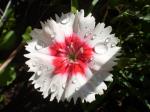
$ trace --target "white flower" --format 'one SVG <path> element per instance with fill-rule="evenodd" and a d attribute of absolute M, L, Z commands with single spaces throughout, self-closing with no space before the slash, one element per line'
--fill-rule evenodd
<path fill-rule="evenodd" d="M 30 59 L 25 63 L 30 67 L 29 71 L 34 72 L 33 76 L 30 79 L 34 85 L 35 88 L 42 92 L 43 97 L 46 98 L 49 94 L 51 102 L 55 97 L 59 101 L 63 101 L 65 100 L 70 101 L 73 97 L 74 103 L 79 98 L 81 98 L 82 102 L 86 101 L 87 102 L 91 102 L 95 100 L 95 94 L 103 94 L 107 87 L 104 81 L 108 80 L 112 82 L 112 74 L 108 72 L 112 71 L 112 67 L 116 64 L 115 60 L 117 55 L 120 48 L 116 46 L 118 40 L 114 34 L 110 34 L 112 30 L 111 26 L 105 27 L 105 23 L 98 23 L 95 27 L 95 18 L 90 14 L 84 18 L 84 11 L 82 10 L 76 14 L 70 13 L 64 14 L 60 17 L 56 16 L 56 22 L 52 19 L 48 20 L 44 23 L 42 23 L 42 29 L 35 29 L 31 32 L 32 40 L 26 47 L 26 50 L 30 52 L 24 56 Z"/>

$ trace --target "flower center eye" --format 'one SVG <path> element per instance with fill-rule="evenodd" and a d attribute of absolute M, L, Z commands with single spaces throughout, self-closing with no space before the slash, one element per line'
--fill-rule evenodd
<path fill-rule="evenodd" d="M 76 59 L 76 54 L 75 53 L 71 53 L 68 55 L 70 60 L 75 61 Z"/>
<path fill-rule="evenodd" d="M 52 56 L 54 57 L 53 64 L 55 68 L 53 72 L 55 73 L 53 74 L 65 74 L 63 73 L 73 74 L 71 75 L 78 73 L 84 74 L 85 73 L 85 69 L 88 65 L 89 61 L 90 62 L 93 55 L 93 48 L 89 45 L 83 40 L 78 36 L 75 34 L 72 35 L 68 37 L 65 37 L 65 40 L 62 42 L 54 42 L 49 48 L 51 55 Z"/>

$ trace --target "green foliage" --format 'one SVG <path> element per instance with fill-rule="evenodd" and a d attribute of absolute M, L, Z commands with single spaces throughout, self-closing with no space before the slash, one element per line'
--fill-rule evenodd
<path fill-rule="evenodd" d="M 0 86 L 8 86 L 9 85 L 15 80 L 16 76 L 15 68 L 12 66 L 10 66 L 5 69 L 5 70 L 0 73 Z"/>
<path fill-rule="evenodd" d="M 15 41 L 15 36 L 14 31 L 11 30 L 7 32 L 3 31 L 6 32 L 2 34 L 4 35 L 0 38 L 0 50 L 3 50 L 1 49 L 6 50 L 7 50 L 11 48 L 13 45 L 14 47 Z"/>
<path fill-rule="evenodd" d="M 1 34 L 0 37 L 0 50 L 9 50 L 15 45 L 16 37 L 14 30 L 14 26 L 15 22 L 14 13 L 12 8 L 9 8 L 6 13 L 4 20 L 1 20 L 0 23 L 1 21 L 0 30 L 1 31 L 0 34 Z"/>
<path fill-rule="evenodd" d="M 31 33 L 32 29 L 31 26 L 28 26 L 25 31 L 26 32 L 22 35 L 23 41 L 23 42 L 27 42 L 31 40 L 30 31 Z"/>
<path fill-rule="evenodd" d="M 76 13 L 76 12 L 78 9 L 78 0 L 71 0 L 71 12 Z"/>

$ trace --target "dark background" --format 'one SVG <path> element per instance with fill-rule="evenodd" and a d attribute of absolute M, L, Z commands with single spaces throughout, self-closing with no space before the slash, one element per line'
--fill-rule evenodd
<path fill-rule="evenodd" d="M 43 99 L 42 94 L 36 91 L 28 80 L 33 73 L 27 73 L 28 67 L 24 64 L 27 59 L 22 56 L 27 52 L 23 48 L 18 52 L 12 62 L 8 66 L 4 72 L 0 74 L 0 112 L 67 112 L 149 112 L 150 110 L 150 44 L 150 4 L 149 0 L 99 0 L 95 6 L 91 6 L 92 0 L 78 0 L 78 9 L 84 9 L 86 14 L 90 11 L 96 19 L 96 22 L 104 22 L 108 25 L 111 25 L 117 37 L 121 40 L 119 44 L 122 48 L 121 52 L 122 54 L 119 58 L 118 65 L 114 67 L 113 73 L 114 79 L 113 83 L 108 83 L 109 87 L 105 94 L 101 96 L 96 96 L 96 101 L 90 103 L 82 103 L 78 99 L 77 104 L 73 104 L 73 100 L 69 103 L 67 102 L 60 102 L 54 101 L 50 102 L 49 98 Z M 24 36 L 29 36 L 29 33 L 27 29 L 29 25 L 33 28 L 40 28 L 40 21 L 45 21 L 51 17 L 54 18 L 54 14 L 56 13 L 60 16 L 62 12 L 65 13 L 70 12 L 71 6 L 71 0 L 12 0 L 10 11 L 4 19 L 3 24 L 0 28 L 0 65 L 7 60 L 8 57 L 15 48 L 24 40 Z M 9 0 L 0 0 L 0 8 L 3 12 Z M 10 31 L 14 31 L 13 35 L 9 37 L 9 41 L 3 42 Z M 4 15 L 1 11 L 0 16 Z M 9 84 L 5 84 L 9 81 Z M 14 76 L 16 78 L 11 78 Z"/>

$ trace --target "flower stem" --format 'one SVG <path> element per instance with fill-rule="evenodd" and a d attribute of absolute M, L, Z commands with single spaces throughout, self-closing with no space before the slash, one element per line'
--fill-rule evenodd
<path fill-rule="evenodd" d="M 5 69 L 10 63 L 14 58 L 19 51 L 24 47 L 24 43 L 23 42 L 21 43 L 20 44 L 9 56 L 6 60 L 0 67 L 0 73 L 4 71 Z"/>

